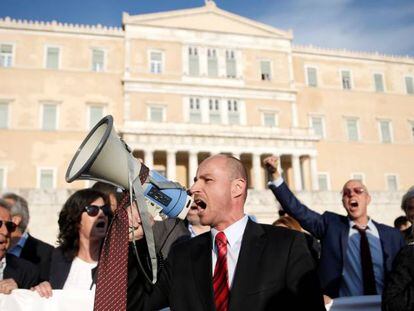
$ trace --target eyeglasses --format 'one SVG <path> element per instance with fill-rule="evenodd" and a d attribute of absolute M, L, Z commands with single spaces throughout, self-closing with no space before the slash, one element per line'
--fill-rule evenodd
<path fill-rule="evenodd" d="M 107 205 L 100 206 L 94 205 L 88 205 L 84 208 L 89 217 L 93 217 L 97 216 L 99 212 L 99 211 L 101 208 L 103 212 L 106 216 L 110 214 L 111 211 L 109 206 Z"/>
<path fill-rule="evenodd" d="M 367 191 L 364 188 L 360 187 L 356 187 L 352 188 L 347 188 L 342 191 L 342 196 L 350 196 L 352 193 L 353 192 L 358 195 L 365 193 Z"/>
<path fill-rule="evenodd" d="M 3 224 L 5 225 L 7 230 L 9 231 L 7 232 L 14 232 L 17 226 L 14 222 L 10 221 L 6 221 L 0 220 L 0 229 L 3 225 Z"/>

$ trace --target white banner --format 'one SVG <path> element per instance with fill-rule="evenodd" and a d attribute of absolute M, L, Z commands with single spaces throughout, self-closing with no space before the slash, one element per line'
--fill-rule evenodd
<path fill-rule="evenodd" d="M 21 289 L 15 289 L 10 295 L 0 294 L 0 311 L 39 311 L 43 310 L 48 311 L 72 311 L 76 310 L 83 311 L 93 311 L 94 295 L 94 291 L 86 290 L 53 290 L 53 296 L 49 298 L 42 298 L 37 292 Z"/>
<path fill-rule="evenodd" d="M 328 311 L 381 311 L 381 295 L 376 295 L 374 296 L 363 296 L 345 297 L 333 299 L 331 303 L 325 306 Z"/>

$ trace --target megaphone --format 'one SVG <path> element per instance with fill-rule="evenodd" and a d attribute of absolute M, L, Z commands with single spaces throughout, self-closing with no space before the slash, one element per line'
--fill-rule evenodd
<path fill-rule="evenodd" d="M 80 146 L 70 163 L 66 173 L 66 181 L 70 183 L 75 180 L 94 180 L 106 182 L 127 190 L 130 188 L 131 174 L 133 179 L 140 177 L 140 173 L 150 170 L 145 165 L 134 158 L 128 145 L 118 136 L 113 127 L 113 117 L 109 115 L 99 121 L 89 133 Z M 149 213 L 154 217 L 158 214 L 164 215 L 170 218 L 179 218 L 184 219 L 189 211 L 192 201 L 190 196 L 188 196 L 186 190 L 179 183 L 170 181 L 160 174 L 155 171 L 149 171 L 149 176 L 142 184 L 143 189 Z"/>

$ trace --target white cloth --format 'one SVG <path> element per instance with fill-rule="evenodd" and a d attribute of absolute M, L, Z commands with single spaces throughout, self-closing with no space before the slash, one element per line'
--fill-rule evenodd
<path fill-rule="evenodd" d="M 92 311 L 94 302 L 94 291 L 86 290 L 53 290 L 53 295 L 49 298 L 42 298 L 37 292 L 21 289 L 15 289 L 10 295 L 0 294 L 0 310 L 3 311 L 72 311 L 76 310 L 87 311 Z"/>
<path fill-rule="evenodd" d="M 66 281 L 64 285 L 63 289 L 74 289 L 89 290 L 91 286 L 92 282 L 92 269 L 97 266 L 97 262 L 89 263 L 83 260 L 78 257 L 75 257 L 72 263 L 70 271 Z"/>
<path fill-rule="evenodd" d="M 6 266 L 6 257 L 5 255 L 2 259 L 1 261 L 0 259 L 0 280 L 3 280 L 4 270 Z"/>
<path fill-rule="evenodd" d="M 327 305 L 325 305 L 327 311 L 381 311 L 381 295 L 376 295 L 374 296 L 364 296 L 344 297 L 333 299 L 333 301 Z"/>
<path fill-rule="evenodd" d="M 243 235 L 247 224 L 248 218 L 247 214 L 245 216 L 225 229 L 223 232 L 225 233 L 227 240 L 227 261 L 229 282 L 229 286 L 231 289 L 233 282 L 233 278 L 241 246 Z M 215 243 L 215 236 L 220 232 L 212 227 L 211 232 L 213 244 L 212 251 L 212 271 L 214 275 L 214 270 L 217 259 L 217 249 Z"/>

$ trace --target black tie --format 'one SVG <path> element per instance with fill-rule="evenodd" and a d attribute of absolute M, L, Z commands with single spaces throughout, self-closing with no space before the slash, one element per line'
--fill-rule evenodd
<path fill-rule="evenodd" d="M 363 281 L 364 295 L 377 295 L 375 278 L 372 260 L 370 249 L 366 233 L 367 227 L 363 229 L 358 227 L 356 225 L 352 226 L 360 233 L 360 251 L 362 271 L 363 277 Z"/>

